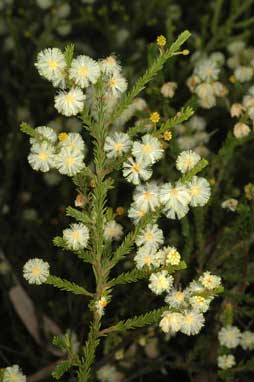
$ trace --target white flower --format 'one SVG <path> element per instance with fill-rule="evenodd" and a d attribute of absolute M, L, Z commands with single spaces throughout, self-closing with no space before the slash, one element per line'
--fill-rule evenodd
<path fill-rule="evenodd" d="M 55 107 L 58 111 L 59 113 L 64 115 L 67 116 L 71 116 L 76 115 L 83 110 L 84 105 L 84 101 L 86 97 L 80 88 L 72 88 L 71 90 L 67 91 L 60 91 L 58 95 L 56 96 L 55 97 Z"/>
<path fill-rule="evenodd" d="M 129 157 L 127 161 L 123 163 L 123 174 L 127 179 L 127 181 L 136 185 L 140 184 L 142 180 L 146 181 L 147 180 L 152 176 L 152 172 L 151 168 L 147 166 L 143 163 L 136 161 L 131 157 Z"/>
<path fill-rule="evenodd" d="M 12 366 L 6 367 L 3 372 L 3 382 L 26 382 L 26 377 L 18 365 L 14 365 Z"/>
<path fill-rule="evenodd" d="M 167 311 L 163 313 L 162 318 L 159 325 L 164 333 L 171 333 L 173 334 L 177 332 L 181 329 L 182 320 L 183 318 L 182 314 L 175 312 L 173 312 Z"/>
<path fill-rule="evenodd" d="M 228 369 L 232 367 L 236 364 L 234 356 L 230 354 L 231 355 L 223 355 L 218 357 L 218 366 L 219 368 L 224 370 Z"/>
<path fill-rule="evenodd" d="M 240 342 L 240 346 L 245 350 L 253 350 L 254 348 L 254 333 L 250 331 L 245 331 L 241 333 Z"/>
<path fill-rule="evenodd" d="M 138 249 L 136 256 L 135 255 L 134 260 L 138 269 L 142 269 L 145 266 L 150 267 L 148 268 L 155 267 L 159 267 L 161 262 L 160 261 L 161 259 L 159 255 L 158 257 L 158 252 L 156 252 L 156 248 L 147 246 L 143 246 Z"/>
<path fill-rule="evenodd" d="M 139 97 L 138 97 L 133 100 L 133 105 L 137 111 L 142 111 L 147 108 L 147 104 L 145 100 L 143 98 Z"/>
<path fill-rule="evenodd" d="M 215 62 L 209 59 L 205 59 L 200 62 L 195 69 L 194 72 L 202 81 L 206 81 L 217 80 L 219 75 L 220 70 Z"/>
<path fill-rule="evenodd" d="M 121 71 L 121 67 L 114 56 L 108 56 L 108 57 L 102 60 L 101 59 L 100 66 L 101 71 L 107 75 L 110 75 L 117 74 Z"/>
<path fill-rule="evenodd" d="M 67 244 L 70 249 L 77 250 L 81 249 L 86 248 L 88 243 L 89 237 L 89 232 L 87 226 L 81 223 L 73 223 L 75 224 L 71 224 L 69 228 L 65 229 L 63 232 L 63 237 Z"/>
<path fill-rule="evenodd" d="M 196 94 L 202 99 L 206 99 L 213 98 L 214 94 L 214 90 L 212 85 L 209 83 L 204 82 L 200 84 L 199 84 L 195 90 Z"/>
<path fill-rule="evenodd" d="M 182 320 L 181 332 L 187 335 L 195 335 L 199 333 L 204 324 L 204 316 L 201 314 L 194 311 L 188 311 L 184 313 Z"/>
<path fill-rule="evenodd" d="M 229 198 L 231 199 L 228 199 L 223 202 L 222 201 L 221 207 L 224 208 L 225 208 L 233 212 L 237 210 L 236 209 L 238 205 L 238 200 L 233 198 Z"/>
<path fill-rule="evenodd" d="M 55 165 L 55 147 L 50 144 L 44 141 L 45 142 L 33 144 L 31 147 L 31 152 L 28 157 L 28 161 L 32 168 L 37 171 L 47 172 L 48 171 Z"/>
<path fill-rule="evenodd" d="M 201 157 L 196 153 L 191 150 L 187 150 L 189 151 L 184 151 L 179 154 L 176 161 L 176 167 L 181 173 L 185 173 L 193 169 L 198 162 L 200 161 Z"/>
<path fill-rule="evenodd" d="M 123 379 L 123 374 L 117 371 L 115 367 L 108 364 L 107 364 L 103 366 L 97 371 L 97 377 L 100 382 L 121 382 Z"/>
<path fill-rule="evenodd" d="M 234 105 L 233 103 L 230 109 L 230 113 L 231 117 L 241 117 L 239 116 L 243 113 L 244 109 L 244 106 L 242 104 L 238 103 L 234 103 Z"/>
<path fill-rule="evenodd" d="M 132 219 L 134 219 L 133 220 L 135 224 L 145 215 L 147 211 L 144 210 L 139 208 L 140 207 L 135 204 L 137 203 L 132 203 L 129 210 L 128 211 L 128 217 Z"/>
<path fill-rule="evenodd" d="M 187 295 L 199 294 L 199 293 L 204 291 L 204 286 L 199 282 L 195 280 L 193 280 L 185 290 L 186 295 L 189 294 Z"/>
<path fill-rule="evenodd" d="M 157 224 L 147 224 L 145 228 L 141 230 L 140 234 L 137 237 L 135 242 L 137 246 L 147 246 L 151 248 L 158 248 L 160 244 L 162 244 L 164 239 L 163 236 L 163 231 L 159 228 Z"/>
<path fill-rule="evenodd" d="M 251 129 L 250 128 L 247 124 L 240 122 L 236 124 L 235 125 L 233 131 L 234 136 L 238 139 L 242 138 L 246 136 L 250 133 Z"/>
<path fill-rule="evenodd" d="M 146 212 L 150 210 L 153 211 L 158 207 L 159 203 L 159 192 L 158 185 L 154 182 L 150 182 L 143 185 L 140 185 L 136 187 L 133 198 L 135 205 L 141 210 Z"/>
<path fill-rule="evenodd" d="M 159 295 L 163 293 L 164 292 L 169 291 L 173 284 L 173 278 L 171 275 L 170 276 L 166 270 L 163 270 L 163 271 L 155 273 L 152 273 L 152 274 L 149 279 L 149 287 L 151 291 L 157 295 Z"/>
<path fill-rule="evenodd" d="M 57 135 L 53 129 L 49 127 L 45 126 L 40 126 L 35 129 L 35 131 L 38 133 L 44 138 L 45 138 L 52 143 L 56 143 L 57 139 Z M 30 144 L 32 145 L 36 143 L 40 143 L 37 138 L 31 137 L 30 140 Z"/>
<path fill-rule="evenodd" d="M 165 213 L 168 218 L 175 219 L 177 216 L 179 220 L 184 216 L 185 216 L 189 209 L 188 204 L 190 201 L 190 194 L 188 189 L 184 185 L 178 184 L 174 186 L 170 183 L 166 183 L 161 187 L 160 194 L 160 199 L 161 203 L 165 205 Z"/>
<path fill-rule="evenodd" d="M 95 305 L 97 312 L 100 316 L 104 315 L 104 312 L 105 308 L 108 304 L 108 301 L 107 300 L 103 295 L 99 300 L 95 302 Z"/>
<path fill-rule="evenodd" d="M 127 88 L 127 82 L 125 78 L 121 75 L 119 73 L 114 73 L 108 80 L 107 82 L 107 86 L 109 93 L 116 97 L 120 95 L 121 95 L 121 93 L 125 92 Z"/>
<path fill-rule="evenodd" d="M 245 43 L 244 41 L 238 40 L 239 41 L 234 41 L 229 44 L 228 44 L 227 48 L 229 52 L 233 55 L 237 55 L 244 49 L 246 44 Z"/>
<path fill-rule="evenodd" d="M 206 125 L 206 121 L 203 117 L 196 115 L 192 116 L 188 122 L 188 124 L 192 130 L 197 131 L 203 131 L 205 129 Z"/>
<path fill-rule="evenodd" d="M 148 165 L 153 164 L 163 157 L 163 152 L 164 152 L 158 139 L 149 134 L 147 134 L 142 137 L 142 142 L 134 142 L 132 150 L 133 157 L 134 155 L 138 162 L 139 161 L 143 162 Z"/>
<path fill-rule="evenodd" d="M 130 138 L 127 134 L 120 132 L 116 132 L 111 135 L 112 136 L 107 136 L 105 141 L 104 148 L 105 151 L 108 158 L 113 159 L 114 159 L 129 151 L 131 147 L 132 143 L 132 142 Z"/>
<path fill-rule="evenodd" d="M 228 92 L 227 88 L 220 82 L 218 81 L 214 82 L 213 81 L 212 87 L 213 85 L 214 94 L 215 96 L 220 97 L 224 97 Z"/>
<path fill-rule="evenodd" d="M 250 81 L 253 75 L 253 68 L 245 66 L 240 66 L 235 69 L 234 74 L 236 78 L 239 82 L 245 82 Z"/>
<path fill-rule="evenodd" d="M 241 334 L 239 329 L 237 327 L 229 325 L 229 326 L 224 327 L 219 331 L 218 336 L 219 341 L 221 345 L 231 349 L 236 348 L 240 343 Z"/>
<path fill-rule="evenodd" d="M 111 220 L 106 223 L 104 227 L 104 237 L 108 240 L 120 240 L 123 234 L 123 227 L 114 220 Z"/>
<path fill-rule="evenodd" d="M 176 88 L 177 88 L 177 83 L 175 82 L 167 82 L 163 84 L 160 90 L 162 95 L 167 98 L 172 98 L 174 96 Z"/>
<path fill-rule="evenodd" d="M 215 106 L 216 104 L 216 97 L 214 95 L 210 95 L 199 99 L 199 103 L 201 107 L 208 109 L 209 109 Z"/>
<path fill-rule="evenodd" d="M 35 258 L 27 261 L 23 268 L 23 274 L 24 278 L 28 281 L 29 284 L 35 284 L 40 285 L 46 281 L 49 275 L 49 264 L 41 259 L 37 258 Z"/>
<path fill-rule="evenodd" d="M 179 253 L 175 247 L 168 247 L 170 246 L 162 248 L 159 252 L 160 256 L 161 256 L 162 262 L 163 263 L 167 265 L 177 265 L 180 263 L 181 257 Z"/>
<path fill-rule="evenodd" d="M 207 272 L 203 272 L 205 273 L 201 276 L 200 276 L 199 280 L 204 287 L 210 290 L 214 289 L 220 286 L 221 284 L 221 279 L 219 276 L 213 275 L 208 271 Z"/>
<path fill-rule="evenodd" d="M 188 186 L 191 198 L 190 204 L 192 207 L 203 206 L 207 203 L 210 197 L 211 193 L 211 189 L 210 185 L 206 179 L 202 177 L 200 177 L 194 176 L 190 182 L 189 182 Z"/>
<path fill-rule="evenodd" d="M 191 306 L 194 311 L 202 313 L 205 313 L 209 308 L 210 303 L 211 299 L 205 298 L 202 296 L 197 295 L 190 297 L 189 301 Z"/>
<path fill-rule="evenodd" d="M 83 163 L 84 156 L 82 152 L 77 150 L 74 150 L 70 148 L 63 147 L 60 151 L 55 157 L 55 165 L 58 170 L 61 174 L 66 174 L 64 175 L 72 176 L 76 174 L 81 171 L 81 170 L 84 166 L 84 161 Z"/>
<path fill-rule="evenodd" d="M 63 140 L 60 140 L 59 145 L 62 149 L 63 147 L 73 151 L 80 152 L 84 153 L 85 149 L 85 144 L 80 134 L 78 133 L 69 133 L 65 136 L 67 137 Z"/>
<path fill-rule="evenodd" d="M 173 308 L 177 308 L 181 307 L 185 305 L 185 301 L 186 293 L 183 291 L 174 289 L 166 296 L 165 301 L 169 306 Z"/>
<path fill-rule="evenodd" d="M 223 53 L 218 51 L 217 52 L 213 52 L 210 56 L 210 60 L 216 63 L 217 65 L 222 66 L 225 62 L 225 57 Z"/>
<path fill-rule="evenodd" d="M 81 87 L 82 88 L 84 88 L 88 87 L 90 83 L 95 84 L 97 80 L 100 75 L 100 67 L 98 63 L 96 61 L 89 57 L 84 55 L 81 55 L 72 61 L 71 66 L 69 72 L 70 79 L 74 80 L 75 84 Z"/>
<path fill-rule="evenodd" d="M 64 56 L 60 49 L 56 48 L 49 48 L 40 52 L 37 57 L 37 61 L 35 64 L 38 70 L 40 75 L 46 78 L 47 80 L 52 81 L 56 81 L 64 70 L 66 69 L 66 64 Z"/>

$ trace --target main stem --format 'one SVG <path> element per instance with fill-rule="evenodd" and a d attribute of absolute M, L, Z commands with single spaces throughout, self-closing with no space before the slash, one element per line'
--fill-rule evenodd
<path fill-rule="evenodd" d="M 105 116 L 103 98 L 103 87 L 101 82 L 97 89 L 97 104 L 98 120 L 90 126 L 90 132 L 94 139 L 95 182 L 94 186 L 93 195 L 92 211 L 91 212 L 94 225 L 91 230 L 92 253 L 94 258 L 93 269 L 96 282 L 96 291 L 94 300 L 92 304 L 93 318 L 87 340 L 84 349 L 84 362 L 81 364 L 79 372 L 79 382 L 87 382 L 91 380 L 91 368 L 95 358 L 96 349 L 100 342 L 99 335 L 101 324 L 101 316 L 94 306 L 95 302 L 100 300 L 103 295 L 104 289 L 107 279 L 107 272 L 104 268 L 102 259 L 104 246 L 104 210 L 108 187 L 104 178 L 105 170 L 105 162 L 106 158 L 104 150 L 104 144 L 107 133 L 107 125 L 105 122 Z"/>

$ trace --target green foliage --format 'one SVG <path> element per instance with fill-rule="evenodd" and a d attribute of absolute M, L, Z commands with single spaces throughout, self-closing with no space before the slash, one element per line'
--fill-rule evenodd
<path fill-rule="evenodd" d="M 94 296 L 84 288 L 74 283 L 64 279 L 62 279 L 58 277 L 50 275 L 51 276 L 48 276 L 46 283 L 55 287 L 58 288 L 63 291 L 67 291 L 77 295 L 85 295 L 90 297 Z"/>
<path fill-rule="evenodd" d="M 52 376 L 56 379 L 58 380 L 59 379 L 72 367 L 72 362 L 67 360 L 66 361 L 62 361 L 57 365 L 52 373 Z"/>

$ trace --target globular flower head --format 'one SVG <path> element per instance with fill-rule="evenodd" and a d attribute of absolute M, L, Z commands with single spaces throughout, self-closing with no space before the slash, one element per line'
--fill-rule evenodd
<path fill-rule="evenodd" d="M 153 272 L 149 279 L 149 287 L 151 290 L 151 291 L 157 295 L 159 295 L 170 290 L 173 284 L 173 278 L 171 275 L 170 276 L 166 270 L 162 270 L 162 271 L 154 273 Z"/>
<path fill-rule="evenodd" d="M 189 150 L 181 152 L 177 158 L 176 163 L 176 167 L 181 173 L 185 173 L 193 169 L 198 162 L 200 161 L 201 157 L 195 152 L 191 150 Z"/>
<path fill-rule="evenodd" d="M 65 175 L 72 176 L 76 174 L 81 171 L 84 166 L 84 161 L 83 163 L 84 156 L 83 152 L 78 150 L 74 150 L 68 147 L 63 147 L 60 151 L 55 157 L 55 165 L 56 167 L 60 173 Z"/>
<path fill-rule="evenodd" d="M 167 296 L 166 295 L 165 301 L 170 307 L 175 308 L 179 308 L 185 306 L 186 304 L 185 297 L 186 299 L 186 293 L 183 291 L 175 289 L 172 289 Z"/>
<path fill-rule="evenodd" d="M 124 177 L 126 177 L 127 181 L 134 184 L 135 185 L 139 185 L 143 179 L 144 182 L 145 181 L 149 179 L 152 175 L 152 171 L 150 167 L 143 163 L 137 160 L 135 160 L 131 157 L 129 157 L 123 164 L 123 173 Z"/>
<path fill-rule="evenodd" d="M 162 263 L 166 265 L 179 265 L 181 259 L 181 255 L 180 254 L 175 247 L 171 247 L 169 246 L 161 249 L 159 252 L 162 259 Z"/>
<path fill-rule="evenodd" d="M 47 278 L 49 275 L 49 264 L 41 259 L 37 258 L 35 258 L 27 261 L 23 269 L 23 274 L 24 278 L 28 281 L 29 284 L 35 284 L 39 285 L 43 283 L 47 280 Z"/>
<path fill-rule="evenodd" d="M 189 209 L 188 205 L 190 201 L 190 194 L 188 189 L 185 185 L 177 184 L 174 186 L 170 183 L 166 183 L 161 186 L 160 193 L 160 199 L 161 203 L 165 206 L 165 213 L 168 218 L 173 219 L 177 218 L 180 219 L 186 215 Z"/>
<path fill-rule="evenodd" d="M 76 85 L 80 86 L 81 88 L 85 88 L 89 86 L 90 83 L 95 84 L 98 79 L 100 75 L 100 67 L 98 63 L 96 61 L 89 57 L 84 55 L 80 55 L 72 61 L 71 66 L 69 72 L 70 79 L 74 81 Z"/>
<path fill-rule="evenodd" d="M 159 267 L 161 264 L 161 258 L 156 250 L 156 248 L 147 246 L 141 246 L 138 250 L 136 255 L 134 258 L 134 260 L 138 269 L 141 269 L 145 267 L 151 268 L 154 267 Z"/>
<path fill-rule="evenodd" d="M 111 135 L 106 137 L 105 143 L 104 145 L 104 149 L 108 158 L 113 159 L 119 157 L 130 150 L 132 143 L 131 139 L 130 138 L 127 134 L 120 132 L 115 132 Z"/>
<path fill-rule="evenodd" d="M 134 142 L 133 146 L 132 151 L 133 156 L 139 161 L 146 164 L 146 165 L 150 165 L 153 164 L 162 158 L 164 152 L 158 139 L 149 134 L 147 134 L 142 137 L 142 141 L 140 142 Z"/>
<path fill-rule="evenodd" d="M 245 331 L 241 333 L 240 342 L 240 346 L 245 350 L 253 350 L 254 348 L 254 333 L 250 331 Z"/>
<path fill-rule="evenodd" d="M 95 302 L 95 307 L 97 312 L 101 317 L 104 314 L 105 308 L 108 304 L 108 299 L 107 301 L 106 297 L 102 296 L 99 300 Z"/>
<path fill-rule="evenodd" d="M 232 349 L 237 347 L 240 343 L 241 335 L 240 331 L 237 327 L 229 325 L 229 326 L 224 327 L 219 331 L 218 336 L 220 344 L 227 347 L 228 348 Z"/>
<path fill-rule="evenodd" d="M 217 80 L 219 75 L 220 70 L 215 61 L 214 60 L 206 59 L 204 60 L 202 60 L 196 67 L 194 71 L 194 75 L 195 73 L 201 80 L 207 82 L 205 81 Z"/>
<path fill-rule="evenodd" d="M 201 314 L 193 310 L 189 311 L 186 311 L 183 316 L 181 330 L 181 332 L 189 336 L 191 335 L 195 335 L 199 333 L 204 324 L 204 316 Z"/>
<path fill-rule="evenodd" d="M 84 102 L 86 97 L 82 90 L 76 87 L 77 88 L 73 88 L 68 91 L 60 91 L 58 95 L 55 96 L 55 107 L 59 113 L 64 115 L 65 116 L 74 116 L 81 112 L 83 110 L 84 106 Z"/>
<path fill-rule="evenodd" d="M 218 357 L 218 366 L 219 368 L 224 370 L 232 368 L 235 364 L 236 364 L 234 355 L 230 354 L 228 355 L 223 355 Z"/>
<path fill-rule="evenodd" d="M 26 382 L 26 377 L 18 365 L 12 365 L 14 366 L 10 366 L 4 369 L 3 374 L 3 382 Z"/>
<path fill-rule="evenodd" d="M 162 318 L 159 325 L 163 332 L 165 333 L 169 333 L 173 334 L 177 332 L 181 329 L 183 316 L 182 315 L 181 313 L 167 311 L 163 313 Z"/>
<path fill-rule="evenodd" d="M 89 237 L 89 231 L 86 225 L 85 225 L 81 223 L 75 223 L 70 225 L 70 228 L 65 229 L 63 232 L 63 237 L 66 242 L 68 247 L 73 250 L 77 250 L 81 249 L 86 248 L 88 243 Z"/>
<path fill-rule="evenodd" d="M 40 126 L 36 128 L 35 127 L 35 132 L 39 133 L 40 136 L 53 144 L 56 143 L 57 139 L 57 135 L 54 130 L 50 127 L 46 126 Z M 30 140 L 30 144 L 32 145 L 36 143 L 41 143 L 41 141 L 33 137 L 31 137 Z"/>
<path fill-rule="evenodd" d="M 101 72 L 106 74 L 107 75 L 112 75 L 120 73 L 121 69 L 121 67 L 114 56 L 109 56 L 104 59 L 100 61 L 100 66 Z"/>
<path fill-rule="evenodd" d="M 120 240 L 123 234 L 123 227 L 114 220 L 111 220 L 106 223 L 104 227 L 104 237 L 108 240 L 116 240 L 116 241 Z"/>
<path fill-rule="evenodd" d="M 251 131 L 250 127 L 246 124 L 242 122 L 239 122 L 235 124 L 233 131 L 234 136 L 238 139 L 244 138 L 244 137 L 248 135 Z"/>
<path fill-rule="evenodd" d="M 47 48 L 39 53 L 37 57 L 37 60 L 35 64 L 39 72 L 39 74 L 45 78 L 50 81 L 57 81 L 66 68 L 66 64 L 64 56 L 60 49 L 56 48 Z"/>
<path fill-rule="evenodd" d="M 201 177 L 194 176 L 190 182 L 189 182 L 188 186 L 191 198 L 190 205 L 194 207 L 200 206 L 204 206 L 208 201 L 210 197 L 211 193 L 211 188 L 209 183 L 205 178 Z"/>
<path fill-rule="evenodd" d="M 204 296 L 197 295 L 193 295 L 195 296 L 190 297 L 189 301 L 191 306 L 194 311 L 202 313 L 205 313 L 209 308 L 210 303 L 211 299 L 203 297 Z"/>
<path fill-rule="evenodd" d="M 221 207 L 229 210 L 233 212 L 237 210 L 236 209 L 238 205 L 238 200 L 233 198 L 229 198 L 231 199 L 228 199 L 222 202 Z"/>
<path fill-rule="evenodd" d="M 151 248 L 158 248 L 160 244 L 162 244 L 164 239 L 163 236 L 163 231 L 159 228 L 157 224 L 148 224 L 140 233 L 137 237 L 135 242 L 137 246 L 147 246 Z"/>
<path fill-rule="evenodd" d="M 154 211 L 159 205 L 159 192 L 158 185 L 154 182 L 150 182 L 143 185 L 139 185 L 135 190 L 133 198 L 135 203 L 138 208 L 144 211 Z"/>
<path fill-rule="evenodd" d="M 199 280 L 204 287 L 210 290 L 212 290 L 219 287 L 221 284 L 221 279 L 219 276 L 213 275 L 208 271 L 207 272 L 203 272 L 205 273 L 199 278 Z"/>
<path fill-rule="evenodd" d="M 176 88 L 177 88 L 177 83 L 175 82 L 167 82 L 163 84 L 160 90 L 162 95 L 166 98 L 172 98 L 174 96 Z"/>
<path fill-rule="evenodd" d="M 43 141 L 42 143 L 36 143 L 31 146 L 31 152 L 28 157 L 28 161 L 31 166 L 34 170 L 43 172 L 47 172 L 55 166 L 55 147 L 50 144 L 47 142 Z"/>
<path fill-rule="evenodd" d="M 107 89 L 109 93 L 110 95 L 111 93 L 114 97 L 118 97 L 119 96 L 127 90 L 127 82 L 125 78 L 120 74 L 118 73 L 114 73 L 107 81 Z"/>

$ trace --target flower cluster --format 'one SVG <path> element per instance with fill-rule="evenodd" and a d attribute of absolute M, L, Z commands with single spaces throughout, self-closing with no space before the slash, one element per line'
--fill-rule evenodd
<path fill-rule="evenodd" d="M 219 342 L 223 349 L 223 354 L 218 357 L 218 367 L 221 369 L 228 369 L 232 367 L 236 364 L 235 356 L 233 354 L 229 354 L 228 351 L 231 351 L 239 346 L 241 346 L 243 350 L 247 350 L 251 351 L 254 350 L 254 333 L 248 330 L 241 332 L 237 326 L 228 325 L 220 329 L 218 336 Z"/>
<path fill-rule="evenodd" d="M 234 136 L 238 139 L 244 138 L 246 136 L 250 134 L 251 130 L 251 126 L 253 126 L 254 120 L 254 88 L 252 85 L 248 90 L 246 94 L 244 95 L 241 103 L 234 103 L 231 105 L 230 114 L 232 118 L 239 118 L 238 122 L 234 125 L 233 132 Z"/>
<path fill-rule="evenodd" d="M 79 133 L 67 133 L 63 132 L 57 135 L 53 129 L 47 126 L 39 126 L 34 131 L 36 136 L 30 139 L 31 147 L 31 151 L 28 157 L 28 162 L 35 171 L 48 172 L 53 169 L 58 170 L 60 174 L 72 176 L 81 171 L 84 166 L 85 146 L 83 139 Z"/>
<path fill-rule="evenodd" d="M 187 81 L 187 85 L 192 93 L 197 95 L 200 106 L 204 108 L 209 109 L 216 105 L 216 97 L 224 97 L 227 93 L 227 88 L 219 80 L 221 68 L 225 60 L 224 55 L 220 52 L 214 52 L 208 57 L 200 57 L 196 58 L 194 71 L 191 77 L 189 77 Z"/>
<path fill-rule="evenodd" d="M 172 287 L 172 281 L 170 287 L 166 289 L 168 293 L 165 299 L 165 301 L 168 306 L 168 310 L 165 311 L 160 322 L 160 326 L 163 332 L 173 335 L 180 331 L 181 332 L 187 335 L 197 335 L 205 323 L 204 314 L 209 308 L 210 304 L 214 297 L 217 289 L 221 286 L 221 281 L 220 277 L 213 275 L 209 272 L 205 272 L 199 279 L 198 281 L 192 281 L 188 287 L 184 290 L 178 290 Z"/>

